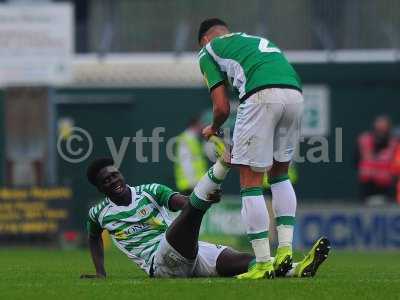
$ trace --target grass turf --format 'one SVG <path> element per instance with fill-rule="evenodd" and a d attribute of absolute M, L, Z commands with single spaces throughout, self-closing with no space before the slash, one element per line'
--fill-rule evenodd
<path fill-rule="evenodd" d="M 356 253 L 332 251 L 329 258 L 321 268 L 316 277 L 312 279 L 284 279 L 249 281 L 219 278 L 205 279 L 148 279 L 143 272 L 137 269 L 126 257 L 115 250 L 106 252 L 106 268 L 108 275 L 107 280 L 79 279 L 80 273 L 92 273 L 93 269 L 88 252 L 84 250 L 15 249 L 14 248 L 0 249 L 0 299 L 136 299 L 244 299 L 381 299 L 400 299 L 400 257 L 398 253 Z"/>

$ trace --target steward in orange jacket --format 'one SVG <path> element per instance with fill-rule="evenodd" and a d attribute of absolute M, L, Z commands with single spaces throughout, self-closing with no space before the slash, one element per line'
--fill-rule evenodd
<path fill-rule="evenodd" d="M 358 176 L 361 187 L 363 198 L 373 195 L 384 195 L 390 198 L 393 194 L 394 182 L 393 163 L 398 144 L 396 139 L 391 136 L 391 126 L 390 119 L 384 115 L 376 119 L 374 123 L 374 130 L 371 132 L 366 132 L 361 134 L 358 139 Z"/>

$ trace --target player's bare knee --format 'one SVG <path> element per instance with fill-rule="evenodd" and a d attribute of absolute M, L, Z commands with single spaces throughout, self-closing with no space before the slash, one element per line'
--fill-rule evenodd
<path fill-rule="evenodd" d="M 288 174 L 288 170 L 289 168 L 290 162 L 282 162 L 274 161 L 274 162 L 268 173 L 269 178 L 277 177 L 280 176 Z"/>
<path fill-rule="evenodd" d="M 264 174 L 264 172 L 259 172 L 251 167 L 249 166 L 240 166 L 240 184 L 242 188 L 253 187 L 262 186 L 262 182 Z"/>

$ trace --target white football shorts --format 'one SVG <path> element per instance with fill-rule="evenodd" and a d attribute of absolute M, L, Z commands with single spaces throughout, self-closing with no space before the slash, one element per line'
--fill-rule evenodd
<path fill-rule="evenodd" d="M 199 241 L 198 255 L 195 260 L 190 260 L 184 257 L 170 245 L 164 236 L 154 257 L 153 268 L 154 277 L 159 278 L 182 277 L 214 277 L 218 276 L 216 268 L 216 263 L 219 256 L 227 247 Z"/>
<path fill-rule="evenodd" d="M 235 125 L 233 137 L 233 146 L 231 156 L 231 162 L 234 164 L 247 165 L 259 169 L 259 172 L 265 172 L 273 163 L 273 159 L 280 162 L 289 162 L 292 158 L 299 140 L 300 134 L 300 128 L 304 102 L 302 94 L 298 91 L 293 89 L 279 88 L 267 88 L 252 95 L 241 104 L 239 105 Z"/>

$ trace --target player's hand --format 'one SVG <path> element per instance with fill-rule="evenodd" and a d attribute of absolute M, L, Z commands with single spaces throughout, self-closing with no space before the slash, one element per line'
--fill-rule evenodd
<path fill-rule="evenodd" d="M 80 279 L 104 279 L 106 278 L 106 274 L 102 274 L 98 273 L 99 274 L 82 274 L 80 275 Z"/>
<path fill-rule="evenodd" d="M 208 195 L 207 199 L 212 202 L 215 203 L 221 202 L 220 201 L 222 197 L 222 190 L 220 189 L 216 189 L 218 190 L 215 190 L 209 194 Z"/>
<path fill-rule="evenodd" d="M 202 134 L 205 139 L 208 140 L 212 135 L 216 135 L 218 131 L 218 129 L 215 129 L 211 126 L 213 125 L 209 125 L 207 126 L 202 130 Z"/>

